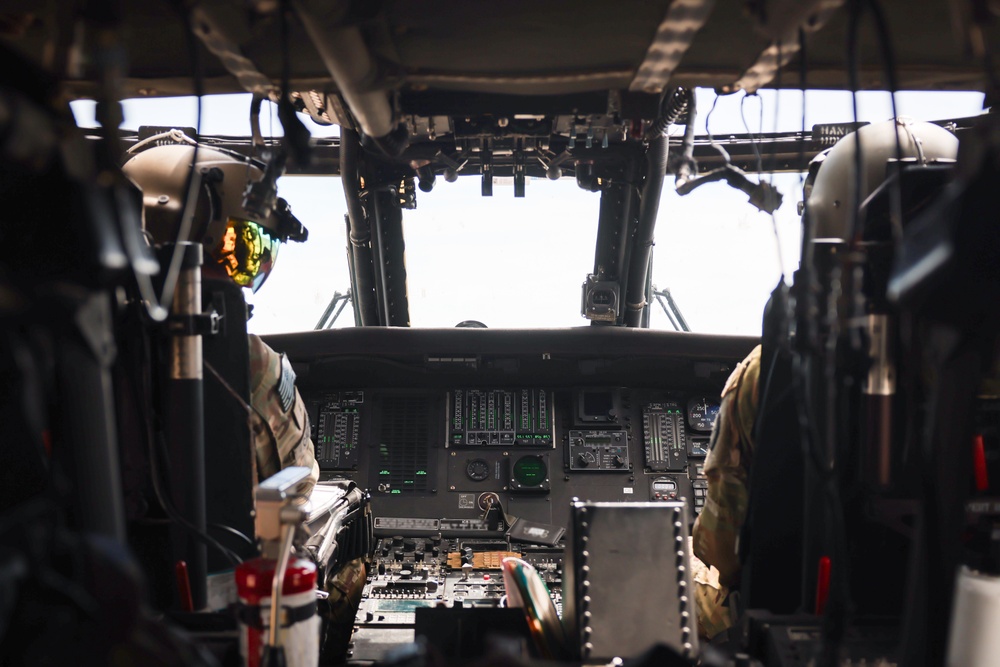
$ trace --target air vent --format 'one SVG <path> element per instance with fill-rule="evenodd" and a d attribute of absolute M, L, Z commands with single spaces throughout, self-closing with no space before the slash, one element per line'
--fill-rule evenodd
<path fill-rule="evenodd" d="M 430 462 L 429 423 L 429 400 L 423 396 L 382 396 L 380 404 L 379 432 L 377 446 L 374 488 L 379 492 L 390 495 L 411 494 L 428 492 L 433 486 L 432 476 L 433 472 Z"/>

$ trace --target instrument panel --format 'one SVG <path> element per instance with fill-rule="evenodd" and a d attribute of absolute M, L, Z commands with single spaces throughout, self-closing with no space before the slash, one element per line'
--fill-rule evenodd
<path fill-rule="evenodd" d="M 496 608 L 505 592 L 499 565 L 506 556 L 520 557 L 538 570 L 557 610 L 563 605 L 564 540 L 573 500 L 687 502 L 692 520 L 704 504 L 707 484 L 702 471 L 709 433 L 700 426 L 703 413 L 690 414 L 686 406 L 712 404 L 712 395 L 617 387 L 459 387 L 443 389 L 360 389 L 305 394 L 324 476 L 351 477 L 371 491 L 377 544 L 355 622 L 350 658 L 364 663 L 381 660 L 398 645 L 411 641 L 420 627 L 419 614 L 443 609 Z"/>
<path fill-rule="evenodd" d="M 445 534 L 498 533 L 503 522 L 491 524 L 483 510 L 483 498 L 490 496 L 505 513 L 546 525 L 563 526 L 571 499 L 602 501 L 617 500 L 688 501 L 694 517 L 704 503 L 705 480 L 702 470 L 711 428 L 707 419 L 718 410 L 718 398 L 712 394 L 613 387 L 581 387 L 521 386 L 495 387 L 458 386 L 440 390 L 374 388 L 310 393 L 305 395 L 323 476 L 351 477 L 372 492 L 374 508 L 386 532 L 419 532 L 431 526 Z"/>
<path fill-rule="evenodd" d="M 567 526 L 571 501 L 686 501 L 695 516 L 704 503 L 705 479 L 703 469 L 722 388 L 733 369 L 758 341 L 748 338 L 596 327 L 552 330 L 428 330 L 375 327 L 267 337 L 269 345 L 288 354 L 296 368 L 299 390 L 306 404 L 323 476 L 350 478 L 371 492 L 374 515 L 401 528 L 378 528 L 379 535 L 421 534 L 421 527 L 433 523 L 445 537 L 506 537 L 506 528 L 520 518 L 552 533 Z"/>

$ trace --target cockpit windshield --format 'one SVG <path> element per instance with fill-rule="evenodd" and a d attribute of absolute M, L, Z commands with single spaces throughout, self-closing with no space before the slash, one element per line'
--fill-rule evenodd
<path fill-rule="evenodd" d="M 774 159 L 764 136 L 812 129 L 814 125 L 852 121 L 852 94 L 840 91 L 789 91 L 719 96 L 709 89 L 698 89 L 697 138 L 716 141 L 721 152 L 732 141 L 750 142 L 751 180 L 768 180 L 784 197 L 773 216 L 750 206 L 745 195 L 723 183 L 709 183 L 684 197 L 677 194 L 669 175 L 664 184 L 654 238 L 648 323 L 650 328 L 678 329 L 677 312 L 689 330 L 705 333 L 759 335 L 762 307 L 782 276 L 789 280 L 799 261 L 802 172 Z M 525 197 L 514 197 L 513 178 L 495 178 L 492 197 L 481 196 L 481 178 L 460 175 L 455 183 L 440 182 L 431 193 L 416 192 L 416 208 L 403 213 L 407 291 L 411 327 L 451 327 L 463 322 L 481 323 L 492 328 L 582 327 L 581 284 L 593 270 L 601 194 L 580 189 L 574 179 L 527 178 Z M 265 291 L 246 295 L 254 308 L 249 330 L 260 334 L 302 331 L 316 328 L 353 326 L 345 215 L 347 209 L 340 177 L 293 175 L 279 180 L 279 192 L 310 231 L 308 243 L 286 243 Z M 974 92 L 905 92 L 897 94 L 898 113 L 920 120 L 943 120 L 976 115 L 982 111 L 983 94 Z M 125 128 L 133 131 L 144 125 L 195 126 L 199 118 L 193 97 L 125 101 Z M 203 97 L 200 125 L 202 135 L 249 136 L 249 94 Z M 885 92 L 858 93 L 858 120 L 872 122 L 892 117 L 891 97 Z M 279 136 L 282 128 L 270 103 L 260 117 L 264 135 Z M 79 102 L 72 105 L 80 126 L 93 125 L 93 102 Z M 315 138 L 337 136 L 340 128 L 317 125 L 300 113 Z"/>

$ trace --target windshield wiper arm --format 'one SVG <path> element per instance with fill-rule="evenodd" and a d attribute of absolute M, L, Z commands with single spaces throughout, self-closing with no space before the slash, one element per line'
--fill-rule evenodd
<path fill-rule="evenodd" d="M 338 291 L 334 295 L 315 326 L 315 330 L 331 329 L 338 318 L 352 298 L 352 294 L 349 288 L 346 293 L 343 294 Z"/>
<path fill-rule="evenodd" d="M 676 331 L 680 331 L 691 332 L 690 328 L 680 311 L 668 288 L 659 291 L 655 285 L 651 287 L 651 292 L 661 306 Z"/>

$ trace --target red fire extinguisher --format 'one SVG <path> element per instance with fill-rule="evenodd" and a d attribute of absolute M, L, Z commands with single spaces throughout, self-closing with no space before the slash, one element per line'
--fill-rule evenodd
<path fill-rule="evenodd" d="M 287 565 L 279 602 L 277 647 L 284 652 L 284 664 L 288 667 L 314 667 L 318 664 L 319 648 L 320 618 L 317 614 L 316 592 L 317 568 L 313 561 L 292 557 Z M 270 631 L 271 599 L 277 561 L 269 559 L 257 558 L 243 563 L 236 568 L 236 581 L 239 601 L 240 643 L 243 664 L 249 667 L 260 667 Z"/>

